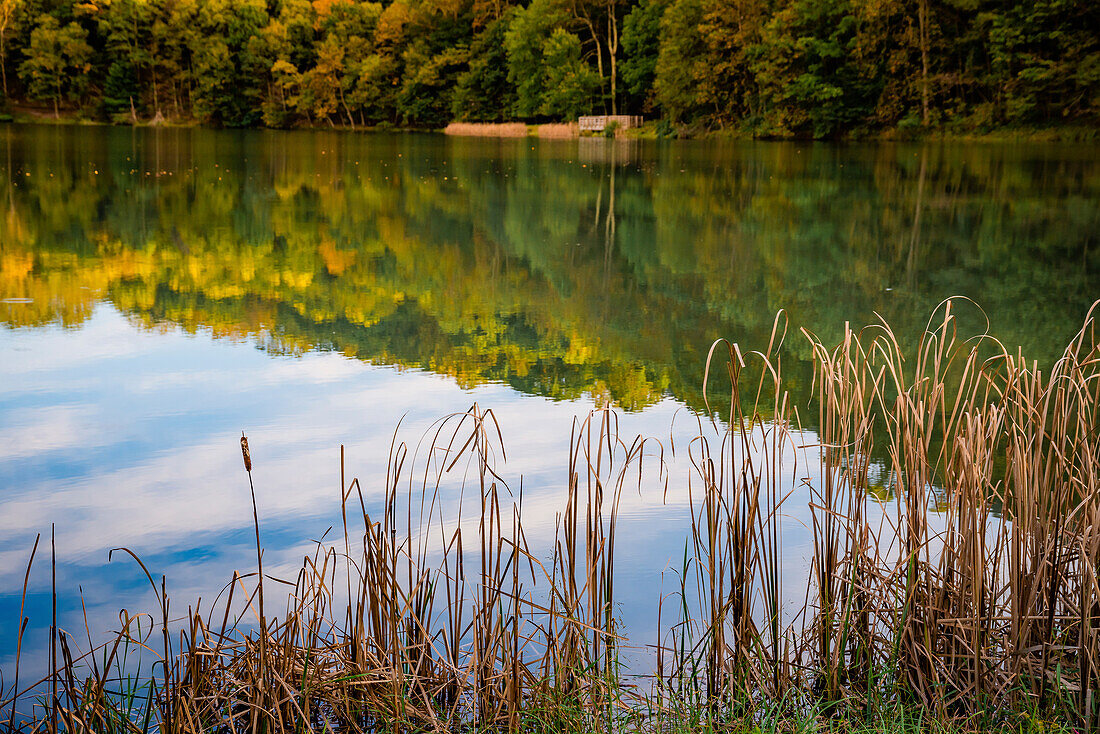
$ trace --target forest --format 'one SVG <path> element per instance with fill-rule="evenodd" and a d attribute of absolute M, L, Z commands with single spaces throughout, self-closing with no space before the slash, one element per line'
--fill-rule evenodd
<path fill-rule="evenodd" d="M 192 122 L 223 127 L 285 127 L 310 126 L 440 128 L 451 122 L 562 121 L 584 114 L 638 114 L 654 121 L 657 135 L 725 130 L 760 137 L 828 138 L 938 131 L 971 134 L 1007 129 L 1093 131 L 1100 117 L 1100 3 L 1089 0 L 381 0 L 0 0 L 1 111 L 124 123 Z"/>

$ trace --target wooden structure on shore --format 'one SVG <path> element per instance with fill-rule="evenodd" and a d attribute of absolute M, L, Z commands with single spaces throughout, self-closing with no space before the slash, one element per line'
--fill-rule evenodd
<path fill-rule="evenodd" d="M 643 122 L 643 116 L 621 115 L 601 115 L 597 116 L 582 116 L 578 118 L 578 125 L 580 133 L 589 132 L 604 132 L 608 126 L 615 122 L 618 129 L 627 129 L 640 126 Z"/>

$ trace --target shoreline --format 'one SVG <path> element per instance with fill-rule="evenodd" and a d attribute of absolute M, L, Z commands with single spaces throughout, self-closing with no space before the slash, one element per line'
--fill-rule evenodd
<path fill-rule="evenodd" d="M 93 119 L 71 114 L 55 117 L 51 114 L 40 114 L 25 108 L 17 108 L 12 112 L 0 113 L 0 124 L 187 129 L 232 130 L 325 131 L 352 133 L 436 133 L 456 137 L 491 139 L 577 139 L 581 137 L 636 140 L 756 141 L 763 142 L 842 143 L 892 142 L 899 143 L 938 142 L 1073 143 L 1100 144 L 1100 127 L 1069 126 L 1053 128 L 996 128 L 985 131 L 972 130 L 962 131 L 944 129 L 914 130 L 887 129 L 871 133 L 828 138 L 811 138 L 796 136 L 762 136 L 734 127 L 701 130 L 688 127 L 672 128 L 670 134 L 661 134 L 659 121 L 648 121 L 639 127 L 617 131 L 610 137 L 600 133 L 580 134 L 575 123 L 532 123 L 517 121 L 490 123 L 451 122 L 446 128 L 413 127 L 385 123 L 373 125 L 300 125 L 284 128 L 263 126 L 229 127 L 207 124 L 194 119 L 169 117 L 127 123 Z"/>

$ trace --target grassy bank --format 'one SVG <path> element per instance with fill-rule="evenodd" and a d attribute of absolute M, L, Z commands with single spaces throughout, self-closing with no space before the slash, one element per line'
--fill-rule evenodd
<path fill-rule="evenodd" d="M 215 606 L 190 606 L 182 624 L 174 617 L 164 581 L 148 575 L 160 603 L 153 635 L 126 616 L 120 635 L 85 657 L 65 632 L 52 638 L 56 675 L 44 681 L 17 681 L 6 701 L 27 716 L 26 728 L 75 731 L 447 731 L 496 729 L 514 731 L 1035 731 L 1092 729 L 1097 722 L 1100 669 L 1100 342 L 1093 313 L 1049 372 L 1042 372 L 1018 350 L 985 336 L 958 334 L 957 303 L 946 302 L 932 315 L 915 351 L 905 350 L 885 323 L 847 330 L 839 344 L 823 344 L 810 333 L 789 334 L 781 313 L 766 345 L 715 343 L 701 372 L 705 392 L 730 407 L 719 423 L 700 418 L 697 438 L 679 448 L 620 434 L 614 412 L 598 409 L 574 425 L 553 541 L 545 554 L 527 541 L 522 490 L 500 479 L 505 441 L 491 411 L 478 406 L 438 421 L 421 445 L 391 444 L 382 511 L 370 514 L 358 479 L 342 477 L 342 537 L 305 560 L 294 579 L 265 576 L 257 521 L 257 572 L 234 577 Z M 653 591 L 659 636 L 640 669 L 622 662 L 630 645 L 616 612 L 617 531 L 621 498 L 647 478 L 688 487 L 692 522 L 671 590 Z M 785 614 L 781 580 L 785 504 L 810 505 L 813 542 L 805 609 Z M 787 339 L 803 340 L 815 357 L 813 406 L 793 406 L 784 385 L 780 345 Z M 157 650 L 160 660 L 147 679 L 127 677 L 125 651 L 136 644 Z M 794 483 L 783 470 L 801 451 L 818 465 L 806 483 Z M 458 483 L 470 503 L 457 518 L 445 510 L 445 487 Z M 668 476 L 663 456 L 674 449 L 691 457 L 688 476 Z M 818 442 L 806 448 L 798 413 L 817 410 Z M 242 438 L 246 485 L 252 487 L 252 461 Z M 875 523 L 868 508 L 873 501 L 889 521 Z"/>

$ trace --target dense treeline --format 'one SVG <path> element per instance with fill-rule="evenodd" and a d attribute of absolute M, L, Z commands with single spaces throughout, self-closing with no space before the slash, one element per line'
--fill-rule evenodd
<path fill-rule="evenodd" d="M 1093 125 L 1100 119 L 1100 2 L 1083 0 L 381 0 L 0 0 L 0 56 L 5 104 L 26 101 L 102 119 L 194 119 L 214 125 L 287 127 L 299 124 L 441 126 L 450 121 L 559 120 L 585 113 L 638 113 L 700 128 L 727 126 L 762 135 L 830 136 L 888 129 L 984 130 L 1001 126 Z"/>

